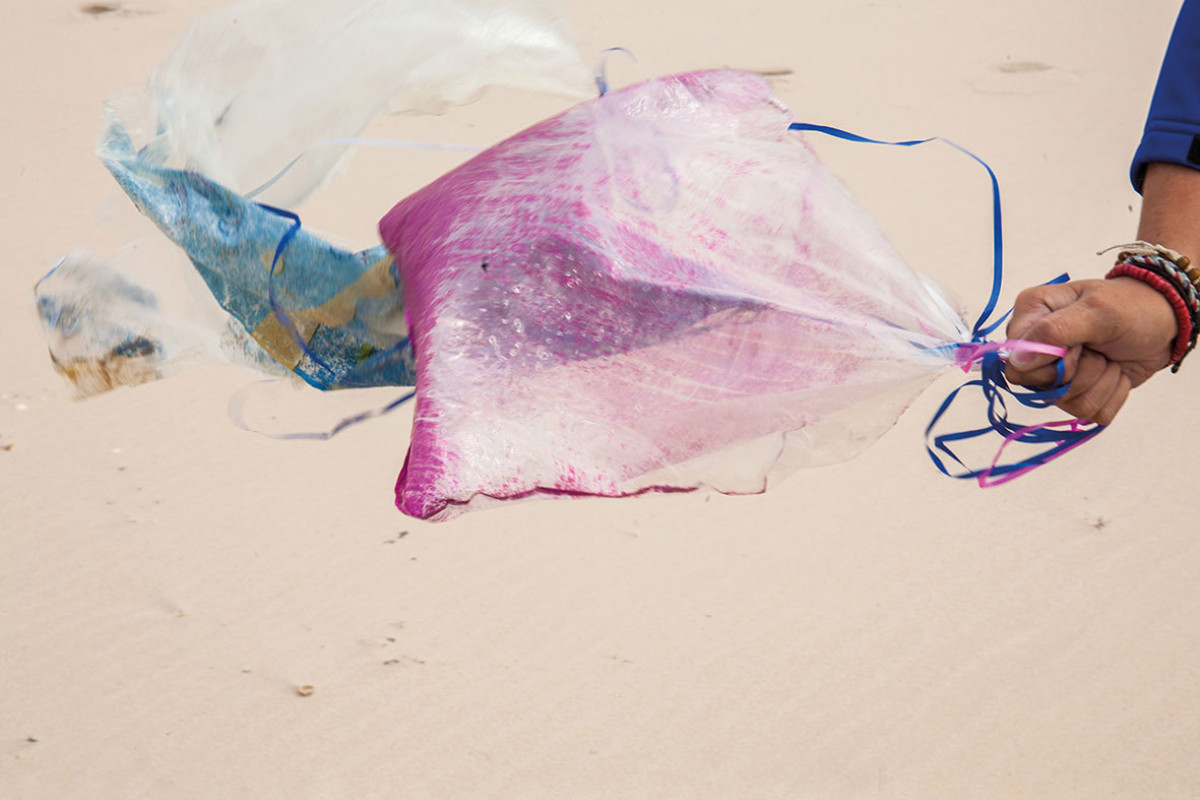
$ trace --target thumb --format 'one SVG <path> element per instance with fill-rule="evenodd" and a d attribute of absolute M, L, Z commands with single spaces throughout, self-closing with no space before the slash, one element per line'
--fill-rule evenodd
<path fill-rule="evenodd" d="M 1042 356 L 1042 355 L 1029 350 L 1021 349 L 1017 349 L 1010 355 L 1008 362 L 1018 368 L 1025 369 L 1033 368 Z"/>

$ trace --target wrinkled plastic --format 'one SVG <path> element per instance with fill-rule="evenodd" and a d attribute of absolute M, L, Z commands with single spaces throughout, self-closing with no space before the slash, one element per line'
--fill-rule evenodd
<path fill-rule="evenodd" d="M 355 253 L 341 249 L 301 229 L 292 215 L 250 201 L 197 173 L 160 167 L 134 152 L 124 128 L 114 120 L 100 150 L 102 160 L 137 208 L 185 252 L 217 301 L 267 354 L 315 387 L 325 389 L 413 384 L 412 359 L 403 312 L 404 304 L 390 254 L 382 245 Z"/>
<path fill-rule="evenodd" d="M 417 369 L 417 405 L 410 449 L 396 488 L 398 508 L 416 517 L 442 519 L 496 500 L 565 495 L 617 496 L 708 487 L 725 492 L 762 492 L 770 479 L 797 466 L 851 457 L 881 435 L 927 382 L 955 361 L 955 345 L 971 337 L 960 316 L 930 284 L 906 265 L 839 181 L 788 126 L 793 120 L 760 76 L 739 72 L 706 72 L 657 79 L 589 101 L 499 144 L 399 203 L 379 225 L 401 275 Z"/>
<path fill-rule="evenodd" d="M 198 365 L 219 361 L 241 365 L 267 374 L 286 375 L 286 369 L 265 353 L 236 321 L 224 314 L 194 315 L 189 315 L 127 273 L 123 263 L 131 254 L 121 253 L 113 262 L 85 249 L 65 256 L 36 286 L 38 311 L 55 368 L 69 380 L 77 397 L 85 397 L 125 386 L 133 386 L 177 374 Z"/>
<path fill-rule="evenodd" d="M 591 76 L 561 19 L 548 3 L 531 0 L 254 0 L 209 12 L 196 20 L 156 68 L 149 84 L 156 107 L 155 147 L 162 165 L 192 169 L 241 194 L 264 184 L 293 158 L 322 141 L 356 135 L 381 112 L 432 114 L 474 98 L 487 86 L 506 86 L 582 97 L 591 88 Z M 312 152 L 259 198 L 274 205 L 293 207 L 325 180 L 347 148 L 331 147 Z"/>
<path fill-rule="evenodd" d="M 274 313 L 268 291 L 270 258 L 289 222 L 242 198 L 303 156 L 255 199 L 293 207 L 331 176 L 347 147 L 318 144 L 357 134 L 382 111 L 430 114 L 472 98 L 485 87 L 498 85 L 584 97 L 592 77 L 551 4 L 529 0 L 252 0 L 212 11 L 196 20 L 157 65 L 146 92 L 117 94 L 97 152 L 142 212 L 187 253 L 202 282 L 185 273 L 187 262 L 134 242 L 115 259 L 96 253 L 69 255 L 36 289 L 38 308 L 54 362 L 81 396 L 160 378 L 205 362 L 234 363 L 276 375 L 281 364 L 320 388 L 411 383 L 399 291 L 382 247 L 351 253 L 302 233 L 270 283 L 279 292 Z M 219 300 L 221 310 L 204 296 L 206 288 Z M 190 291 L 192 302 L 177 302 Z"/>
<path fill-rule="evenodd" d="M 327 0 L 260 0 L 202 19 L 155 72 L 153 125 L 139 127 L 127 106 L 110 120 L 99 154 L 136 207 L 183 251 L 226 317 L 208 330 L 242 362 L 286 368 L 321 389 L 413 383 L 418 387 L 413 432 L 395 497 L 401 511 L 436 520 L 499 501 L 552 496 L 618 496 L 709 488 L 732 493 L 758 492 L 795 467 L 849 458 L 880 437 L 927 382 L 955 363 L 971 332 L 939 292 L 904 263 L 843 186 L 788 127 L 793 119 L 759 75 L 724 71 L 667 77 L 606 94 L 534 126 L 485 152 L 398 204 L 379 224 L 384 246 L 352 253 L 303 230 L 293 213 L 248 200 L 247 191 L 270 181 L 263 198 L 288 206 L 328 177 L 338 153 L 323 148 L 284 168 L 323 140 L 355 133 L 390 100 L 407 110 L 432 111 L 496 82 L 560 90 L 585 81 L 554 19 L 483 0 L 380 0 L 356 4 Z M 39 305 L 58 367 L 89 392 L 160 376 L 207 349 L 188 346 L 190 328 L 163 310 L 154 291 L 91 260 L 70 259 L 39 285 Z"/>

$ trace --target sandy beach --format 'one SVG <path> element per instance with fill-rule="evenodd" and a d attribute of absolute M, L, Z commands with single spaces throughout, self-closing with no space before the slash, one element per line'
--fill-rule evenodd
<path fill-rule="evenodd" d="M 690 495 L 519 503 L 434 525 L 399 515 L 391 492 L 408 444 L 412 410 L 401 410 L 324 442 L 273 441 L 234 426 L 228 402 L 260 378 L 235 366 L 214 366 L 76 402 L 48 358 L 31 291 L 57 258 L 81 246 L 109 252 L 128 240 L 128 204 L 93 152 L 106 96 L 141 83 L 187 23 L 216 0 L 129 0 L 104 13 L 85 13 L 79 0 L 15 3 L 0 33 L 3 251 L 0 333 L 0 798 L 918 798 L 1188 798 L 1200 796 L 1200 544 L 1189 482 L 1200 432 L 1191 404 L 1200 389 L 1200 359 L 1137 390 L 1113 427 L 1081 450 L 1009 485 L 989 490 L 939 475 L 923 451 L 923 427 L 962 374 L 939 378 L 876 446 L 851 462 L 799 472 L 763 496 Z M 888 140 L 946 136 L 985 158 L 998 174 L 1005 205 L 1005 307 L 1020 289 L 1062 273 L 1099 278 L 1111 261 L 1095 251 L 1133 239 L 1140 200 L 1126 177 L 1178 2 L 753 0 L 741 5 L 710 0 L 562 0 L 586 57 L 620 45 L 637 57 L 609 59 L 609 81 L 618 86 L 683 70 L 728 67 L 770 72 L 776 94 L 801 118 Z M 987 179 L 975 164 L 945 148 L 915 151 L 813 141 L 912 265 L 948 288 L 974 316 L 988 295 L 991 249 Z M 300 208 L 307 225 L 363 248 L 378 243 L 377 221 L 394 203 L 462 161 L 462 154 L 362 150 L 336 182 Z M 436 118 L 382 118 L 371 135 L 487 146 L 571 104 L 566 98 L 500 89 Z M 311 430 L 395 398 L 391 389 L 332 393 L 286 387 L 253 396 L 278 430 Z"/>

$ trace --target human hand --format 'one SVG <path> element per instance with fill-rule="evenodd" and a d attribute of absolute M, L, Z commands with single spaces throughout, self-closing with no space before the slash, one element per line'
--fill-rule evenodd
<path fill-rule="evenodd" d="M 1086 280 L 1030 288 L 1018 295 L 1007 331 L 1008 338 L 1043 342 L 1065 348 L 1064 376 L 1072 385 L 1056 405 L 1074 416 L 1106 425 L 1110 424 L 1132 390 L 1170 362 L 1174 342 L 1178 334 L 1178 323 L 1169 301 L 1154 288 L 1133 278 L 1120 277 L 1109 280 Z M 1005 373 L 1009 381 L 1028 386 L 1045 387 L 1053 385 L 1057 376 L 1054 356 L 1019 352 L 1010 357 Z"/>

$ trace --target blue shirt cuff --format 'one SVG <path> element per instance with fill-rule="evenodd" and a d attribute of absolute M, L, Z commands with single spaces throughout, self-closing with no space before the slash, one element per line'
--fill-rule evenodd
<path fill-rule="evenodd" d="M 1160 162 L 1182 165 L 1196 169 L 1200 168 L 1200 125 L 1190 125 L 1181 123 L 1165 124 L 1160 122 L 1156 124 L 1152 123 L 1151 129 L 1146 131 L 1136 152 L 1130 170 L 1130 179 L 1136 191 L 1141 192 L 1146 169 L 1149 163 Z"/>

